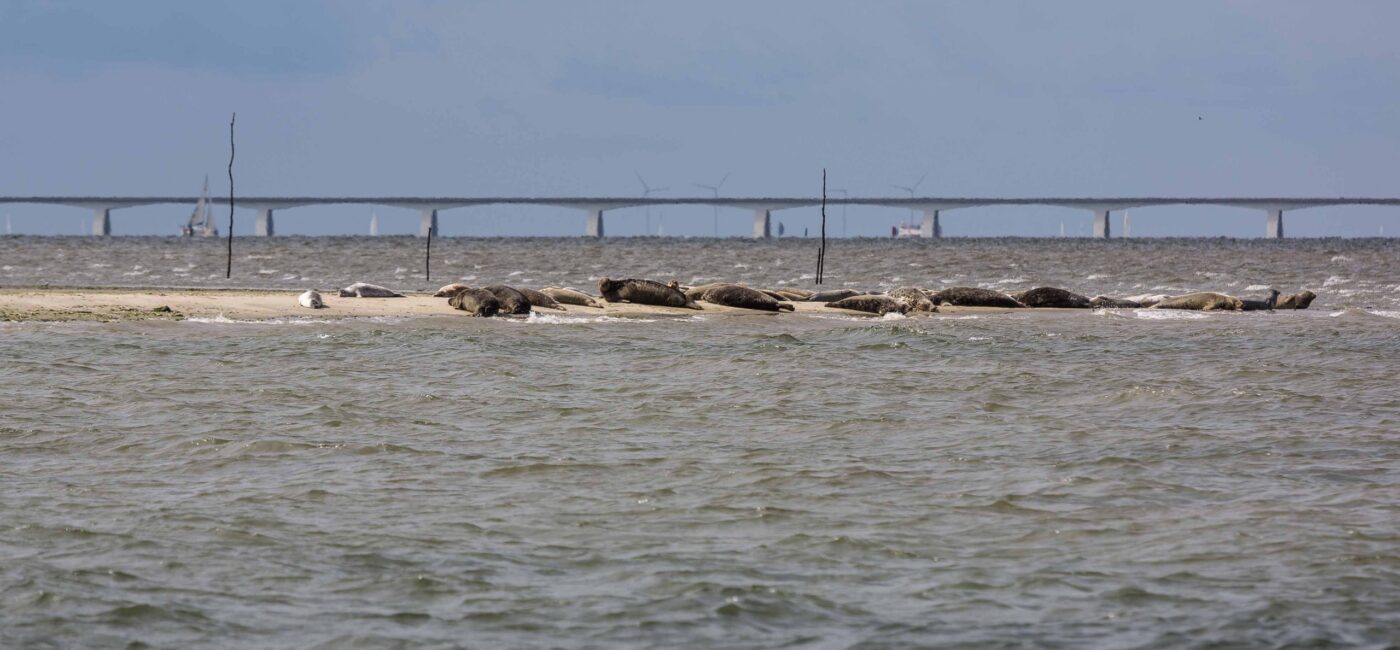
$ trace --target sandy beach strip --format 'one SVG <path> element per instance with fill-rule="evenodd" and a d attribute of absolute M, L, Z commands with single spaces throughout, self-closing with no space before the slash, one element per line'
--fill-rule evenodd
<path fill-rule="evenodd" d="M 173 320 L 222 317 L 233 320 L 262 320 L 314 317 L 320 319 L 387 317 L 468 316 L 449 306 L 447 300 L 424 293 L 406 293 L 404 298 L 342 298 L 333 290 L 321 291 L 326 308 L 313 310 L 299 306 L 296 300 L 301 291 L 287 290 L 165 288 L 65 288 L 15 287 L 0 289 L 0 321 L 106 321 Z M 601 308 L 567 305 L 564 310 L 537 308 L 540 314 L 556 314 L 625 316 L 693 316 L 699 313 L 712 314 L 788 316 L 793 314 L 765 312 L 701 303 L 702 311 L 625 303 L 603 303 Z M 826 307 L 820 303 L 795 302 L 795 314 L 818 314 L 878 317 L 867 313 Z M 1004 309 L 944 306 L 941 313 L 981 313 L 1009 311 Z"/>

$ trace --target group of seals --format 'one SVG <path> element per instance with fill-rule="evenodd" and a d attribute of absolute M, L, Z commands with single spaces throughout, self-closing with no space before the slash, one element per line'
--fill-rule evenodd
<path fill-rule="evenodd" d="M 494 285 L 481 288 L 473 288 L 461 283 L 454 283 L 442 287 L 434 293 L 434 297 L 447 297 L 451 306 L 475 316 L 486 317 L 500 315 L 528 315 L 534 307 L 563 310 L 562 305 L 546 292 L 532 289 L 512 287 L 504 285 Z"/>
<path fill-rule="evenodd" d="M 794 311 L 796 307 L 786 302 L 781 302 L 773 297 L 770 293 L 734 284 L 722 284 L 708 289 L 701 294 L 701 300 L 718 305 L 775 312 L 782 311 Z"/>

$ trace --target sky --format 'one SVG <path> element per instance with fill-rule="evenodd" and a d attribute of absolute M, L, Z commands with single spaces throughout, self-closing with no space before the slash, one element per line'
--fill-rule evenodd
<path fill-rule="evenodd" d="M 895 196 L 927 174 L 917 193 L 932 196 L 1400 196 L 1400 49 L 1394 41 L 1400 3 L 1387 1 L 1222 0 L 1166 2 L 1076 1 L 517 2 L 245 0 L 239 2 L 0 0 L 0 195 L 195 195 L 207 174 L 214 194 L 228 193 L 229 114 L 237 112 L 235 188 L 239 195 L 639 196 L 638 173 L 663 196 L 702 196 L 725 175 L 724 196 L 816 196 L 827 168 L 830 187 L 857 196 Z M 1089 235 L 1091 213 L 1051 206 L 948 211 L 941 220 L 947 236 Z M 443 235 L 582 235 L 583 212 L 549 207 L 475 207 L 441 213 Z M 1133 236 L 1262 236 L 1265 213 L 1235 208 L 1157 207 L 1131 210 Z M 375 211 L 382 233 L 416 233 L 418 213 L 400 208 L 304 207 L 277 213 L 278 234 L 364 234 Z M 1307 209 L 1286 215 L 1289 236 L 1370 236 L 1400 233 L 1400 207 Z M 710 235 L 714 214 L 709 207 L 674 207 L 607 212 L 608 234 Z M 0 204 L 14 233 L 75 234 L 87 231 L 91 212 L 79 208 Z M 146 206 L 113 212 L 115 234 L 173 234 L 191 206 Z M 835 234 L 879 236 L 910 215 L 906 210 L 858 207 L 830 212 Z M 817 229 L 817 210 L 775 212 L 789 236 Z M 720 210 L 721 235 L 750 234 L 750 211 Z M 252 233 L 252 212 L 240 210 L 236 234 Z"/>

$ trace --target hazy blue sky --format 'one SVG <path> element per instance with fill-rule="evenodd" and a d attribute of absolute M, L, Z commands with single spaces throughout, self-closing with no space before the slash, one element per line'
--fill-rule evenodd
<path fill-rule="evenodd" d="M 465 195 L 620 195 L 640 193 L 634 169 L 672 196 L 705 194 L 692 184 L 713 184 L 729 171 L 726 196 L 818 194 L 821 167 L 828 167 L 832 186 L 860 195 L 892 195 L 927 172 L 921 195 L 1191 195 L 1400 196 L 1400 1 L 1006 2 L 362 2 L 338 1 L 141 2 L 0 0 L 0 194 L 193 194 L 208 173 L 216 192 L 226 192 L 228 113 L 238 111 L 237 188 L 240 194 Z M 1034 207 L 956 211 L 944 217 L 947 235 L 1057 234 L 1062 220 L 1071 235 L 1087 232 L 1088 212 Z M 443 214 L 444 234 L 581 234 L 582 213 L 551 208 L 473 208 Z M 1133 234 L 1261 235 L 1263 213 L 1210 207 L 1133 210 Z M 1349 208 L 1290 213 L 1289 235 L 1400 233 L 1400 209 Z M 364 233 L 370 208 L 303 208 L 278 214 L 278 233 Z M 5 204 L 17 232 L 77 233 L 88 211 Z M 140 207 L 113 213 L 116 233 L 172 233 L 188 207 Z M 652 212 L 670 234 L 709 234 L 710 209 L 674 207 Z M 903 211 L 860 207 L 849 212 L 851 234 L 885 234 Z M 382 232 L 413 232 L 417 213 L 380 208 Z M 609 234 L 639 234 L 642 210 L 609 212 Z M 731 209 L 720 217 L 726 234 L 749 232 L 751 214 Z M 778 212 L 790 235 L 815 222 L 814 210 Z M 239 232 L 251 228 L 251 213 L 241 213 Z"/>

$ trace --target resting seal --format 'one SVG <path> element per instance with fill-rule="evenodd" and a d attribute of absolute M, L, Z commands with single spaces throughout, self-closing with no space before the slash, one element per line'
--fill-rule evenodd
<path fill-rule="evenodd" d="M 444 298 L 449 298 L 455 295 L 461 291 L 469 288 L 467 285 L 459 283 L 453 283 L 442 287 L 433 294 L 433 297 Z"/>
<path fill-rule="evenodd" d="M 1208 310 L 1240 310 L 1244 307 L 1242 301 L 1234 297 L 1212 292 L 1198 292 L 1179 296 L 1167 298 L 1155 304 L 1153 308 L 1158 309 Z"/>
<path fill-rule="evenodd" d="M 1245 299 L 1241 300 L 1243 311 L 1255 311 L 1262 310 L 1271 311 L 1274 309 L 1279 297 L 1280 292 L 1275 289 L 1270 289 L 1270 294 L 1268 298 L 1262 301 Z"/>
<path fill-rule="evenodd" d="M 706 292 L 712 289 L 723 286 L 727 286 L 731 283 L 715 282 L 683 288 L 683 291 L 688 299 L 694 301 L 701 300 Z"/>
<path fill-rule="evenodd" d="M 1028 307 L 1035 308 L 1072 308 L 1081 309 L 1089 307 L 1091 301 L 1086 297 L 1063 289 L 1052 287 L 1039 287 L 1011 296 L 1017 301 Z"/>
<path fill-rule="evenodd" d="M 1313 292 L 1305 290 L 1299 293 L 1283 295 L 1278 301 L 1275 308 L 1278 309 L 1307 309 L 1316 296 Z"/>
<path fill-rule="evenodd" d="M 491 285 L 484 289 L 494 295 L 499 304 L 499 314 L 510 315 L 528 314 L 531 310 L 531 304 L 528 298 L 522 293 L 514 288 L 503 285 Z"/>
<path fill-rule="evenodd" d="M 357 282 L 349 286 L 339 290 L 339 297 L 377 298 L 400 297 L 404 297 L 403 295 L 381 286 L 361 282 Z"/>
<path fill-rule="evenodd" d="M 1142 308 L 1149 308 L 1168 297 L 1166 294 L 1140 294 L 1142 295 L 1128 297 L 1126 300 L 1139 303 Z"/>
<path fill-rule="evenodd" d="M 948 304 L 956 306 L 973 306 L 1015 308 L 1021 308 L 1025 306 L 1013 298 L 997 291 L 987 289 L 968 287 L 953 287 L 936 292 L 930 299 L 934 305 Z"/>
<path fill-rule="evenodd" d="M 615 280 L 605 277 L 598 281 L 598 287 L 604 299 L 609 302 L 628 302 L 639 304 L 684 308 L 702 309 L 676 286 L 663 284 L 655 281 L 643 279 L 629 279 Z"/>
<path fill-rule="evenodd" d="M 852 310 L 878 314 L 894 313 L 905 314 L 909 312 L 911 308 L 907 302 L 884 295 L 860 295 L 846 298 L 825 304 L 826 307 Z"/>
<path fill-rule="evenodd" d="M 539 291 L 551 297 L 559 303 L 591 307 L 601 307 L 590 295 L 573 289 L 553 287 L 547 287 Z"/>
<path fill-rule="evenodd" d="M 515 289 L 525 296 L 532 307 L 541 307 L 559 310 L 564 310 L 562 305 L 549 295 L 537 290 L 526 288 L 517 288 Z"/>
<path fill-rule="evenodd" d="M 774 312 L 786 310 L 791 312 L 795 309 L 793 305 L 778 301 L 763 291 L 737 285 L 730 284 L 711 288 L 703 294 L 702 299 L 707 302 L 725 306 L 768 311 Z"/>
<path fill-rule="evenodd" d="M 792 301 L 807 301 L 813 296 L 815 292 L 796 288 L 786 288 L 773 289 L 771 293 L 775 293 L 783 296 L 785 300 Z"/>
<path fill-rule="evenodd" d="M 1145 306 L 1135 300 L 1113 298 L 1105 296 L 1097 296 L 1090 301 L 1089 307 L 1094 309 L 1111 308 L 1140 308 Z"/>
<path fill-rule="evenodd" d="M 862 292 L 855 291 L 850 289 L 835 289 L 816 292 L 809 296 L 806 300 L 813 302 L 822 302 L 824 303 L 838 301 L 851 297 L 862 295 Z"/>
<path fill-rule="evenodd" d="M 498 314 L 501 305 L 493 293 L 484 289 L 473 289 L 467 288 L 456 293 L 449 300 L 449 305 L 456 309 L 468 312 L 471 316 L 484 317 L 491 317 Z"/>
<path fill-rule="evenodd" d="M 313 290 L 309 290 L 299 295 L 298 302 L 300 306 L 313 309 L 325 308 L 322 296 L 317 292 Z"/>
<path fill-rule="evenodd" d="M 928 300 L 928 294 L 922 289 L 915 287 L 901 287 L 886 293 L 891 297 L 905 300 L 912 305 L 919 300 Z"/>

